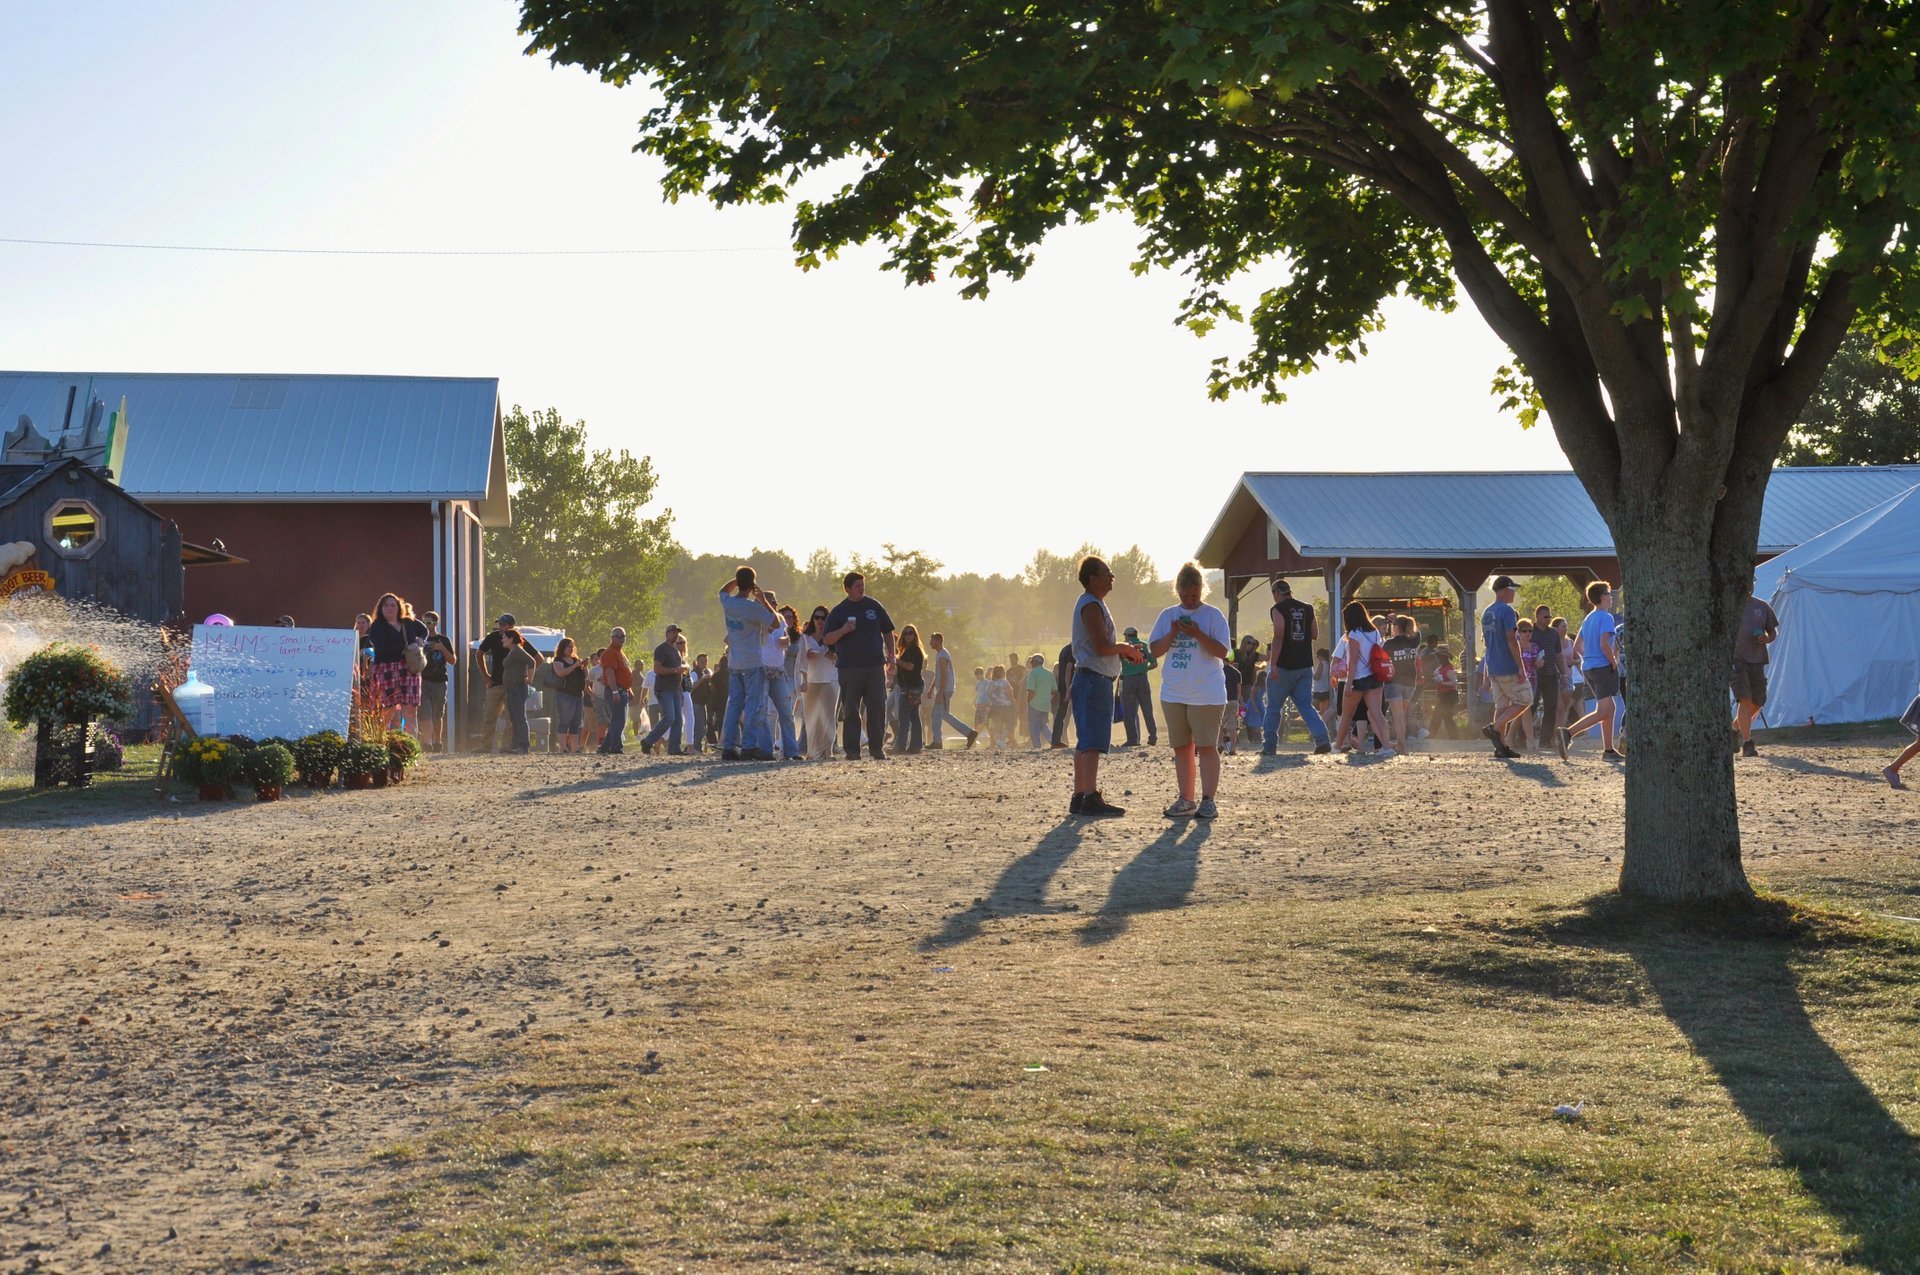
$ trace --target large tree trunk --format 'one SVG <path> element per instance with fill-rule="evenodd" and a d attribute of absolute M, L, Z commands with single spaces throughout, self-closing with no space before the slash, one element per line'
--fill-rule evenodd
<path fill-rule="evenodd" d="M 1747 899 L 1753 895 L 1741 862 L 1728 692 L 1734 632 L 1750 589 L 1760 493 L 1742 490 L 1732 500 L 1708 490 L 1696 499 L 1671 488 L 1676 476 L 1669 470 L 1665 481 L 1619 502 L 1613 526 L 1624 579 L 1626 672 L 1628 680 L 1625 847 L 1620 876 L 1622 893 L 1670 901 Z"/>

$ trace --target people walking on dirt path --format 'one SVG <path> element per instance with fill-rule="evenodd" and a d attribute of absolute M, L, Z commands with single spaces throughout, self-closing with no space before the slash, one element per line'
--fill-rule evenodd
<path fill-rule="evenodd" d="M 864 714 L 870 754 L 875 761 L 885 759 L 887 680 L 893 668 L 895 624 L 880 601 L 866 595 L 864 577 L 858 572 L 848 572 L 843 579 L 844 599 L 831 610 L 823 639 L 834 648 L 844 716 L 842 742 L 845 759 L 853 762 L 860 758 L 861 719 Z"/>
<path fill-rule="evenodd" d="M 1617 617 L 1612 613 L 1613 593 L 1607 581 L 1595 581 L 1586 589 L 1590 611 L 1582 622 L 1574 646 L 1575 655 L 1594 700 L 1595 708 L 1562 731 L 1563 745 L 1597 723 L 1602 731 L 1603 757 L 1612 760 L 1625 760 L 1615 747 L 1615 714 L 1619 706 L 1619 654 L 1616 636 L 1619 625 Z"/>
<path fill-rule="evenodd" d="M 1281 720 L 1289 700 L 1313 739 L 1315 754 L 1331 753 L 1331 739 L 1320 710 L 1322 678 L 1317 666 L 1314 643 L 1318 640 L 1317 617 L 1314 608 L 1293 598 L 1289 581 L 1277 578 L 1271 585 L 1273 602 L 1269 612 L 1274 631 L 1268 661 L 1261 748 L 1262 755 L 1276 754 Z"/>
<path fill-rule="evenodd" d="M 1342 621 L 1345 634 L 1341 640 L 1345 683 L 1339 727 L 1332 742 L 1334 749 L 1349 752 L 1359 732 L 1370 733 L 1376 746 L 1375 756 L 1392 757 L 1391 747 L 1378 747 L 1390 736 L 1384 708 L 1383 681 L 1372 669 L 1372 653 L 1381 646 L 1380 638 L 1363 604 L 1353 600 L 1344 607 Z M 1366 724 L 1356 732 L 1355 721 L 1364 706 Z"/>
<path fill-rule="evenodd" d="M 1920 693 L 1918 691 L 1900 719 L 1900 723 L 1916 734 L 1916 739 L 1900 753 L 1892 764 L 1882 770 L 1882 774 L 1892 788 L 1904 790 L 1905 786 L 1900 777 L 1900 772 L 1904 766 L 1920 754 Z"/>
<path fill-rule="evenodd" d="M 1737 703 L 1733 722 L 1739 754 L 1746 757 L 1758 756 L 1751 737 L 1753 719 L 1766 704 L 1768 687 L 1767 678 L 1768 648 L 1778 635 L 1779 619 L 1768 603 L 1750 594 L 1745 601 L 1734 648 L 1730 690 Z"/>
<path fill-rule="evenodd" d="M 1111 593 L 1116 577 L 1103 559 L 1089 554 L 1079 565 L 1078 578 L 1084 590 L 1074 604 L 1071 620 L 1071 644 L 1076 664 L 1070 694 L 1076 737 L 1073 791 L 1069 814 L 1095 818 L 1124 815 L 1124 810 L 1105 801 L 1098 787 L 1099 760 L 1111 749 L 1114 682 L 1123 664 L 1142 659 L 1137 649 L 1121 641 L 1105 599 Z"/>
<path fill-rule="evenodd" d="M 1535 704 L 1539 713 L 1535 747 L 1544 748 L 1550 743 L 1558 747 L 1562 742 L 1559 728 L 1561 724 L 1560 693 L 1564 674 L 1562 656 L 1564 621 L 1556 629 L 1550 606 L 1542 605 L 1535 608 L 1531 637 L 1534 648 Z M 1563 747 L 1560 755 L 1566 760 Z"/>
<path fill-rule="evenodd" d="M 1205 576 L 1197 564 L 1189 562 L 1175 576 L 1176 604 L 1161 611 L 1150 630 L 1149 651 L 1162 657 L 1161 700 L 1176 777 L 1176 797 L 1163 812 L 1169 818 L 1216 818 L 1221 765 L 1219 745 L 1226 716 L 1233 711 L 1227 684 L 1232 637 L 1225 615 L 1205 600 Z"/>
<path fill-rule="evenodd" d="M 950 725 L 965 739 L 970 748 L 977 737 L 976 731 L 956 717 L 952 711 L 957 685 L 956 671 L 952 655 L 946 648 L 944 634 L 936 632 L 929 635 L 930 657 L 931 666 L 928 687 L 928 717 L 930 725 L 930 747 L 936 751 L 944 747 L 943 724 Z"/>
<path fill-rule="evenodd" d="M 665 629 L 663 642 L 653 650 L 654 702 L 659 706 L 659 715 L 648 734 L 640 742 L 640 752 L 648 753 L 665 738 L 669 755 L 681 755 L 685 733 L 683 689 L 686 670 L 677 639 L 680 632 L 679 626 L 670 623 Z"/>
<path fill-rule="evenodd" d="M 1048 722 L 1056 688 L 1054 676 L 1046 664 L 1044 655 L 1036 653 L 1028 659 L 1024 683 L 1026 692 L 1029 744 L 1030 749 L 1042 749 L 1048 747 L 1049 737 Z"/>
<path fill-rule="evenodd" d="M 1383 700 L 1387 711 L 1393 746 L 1400 753 L 1408 753 L 1412 741 L 1412 722 L 1415 697 L 1425 672 L 1421 642 L 1412 616 L 1394 616 L 1391 623 L 1393 634 L 1384 644 L 1392 662 L 1394 678 L 1383 689 Z"/>
<path fill-rule="evenodd" d="M 1519 755 L 1507 742 L 1505 736 L 1507 726 L 1531 707 L 1532 695 L 1522 669 L 1523 652 L 1518 630 L 1518 616 L 1512 604 L 1519 586 L 1510 576 L 1500 575 L 1494 582 L 1495 602 L 1488 607 L 1481 617 L 1486 676 L 1493 696 L 1493 717 L 1481 733 L 1493 743 L 1495 756 L 1504 759 L 1516 759 Z"/>

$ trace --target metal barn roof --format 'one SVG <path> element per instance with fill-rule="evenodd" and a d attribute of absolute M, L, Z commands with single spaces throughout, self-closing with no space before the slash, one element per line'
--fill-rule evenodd
<path fill-rule="evenodd" d="M 496 379 L 380 376 L 0 372 L 0 419 L 9 429 L 24 415 L 41 434 L 52 439 L 62 431 L 72 389 L 76 428 L 91 396 L 115 411 L 125 397 L 130 425 L 120 486 L 142 500 L 167 502 L 468 500 L 486 525 L 503 525 L 510 519 Z"/>
<path fill-rule="evenodd" d="M 1488 557 L 1517 560 L 1529 557 L 1612 556 L 1611 534 L 1577 477 L 1570 471 L 1537 472 L 1317 473 L 1245 473 L 1202 543 L 1197 559 L 1210 566 L 1222 563 L 1256 513 L 1270 519 L 1302 556 L 1310 558 L 1409 558 Z M 1771 475 L 1762 517 L 1759 552 L 1782 553 L 1920 482 L 1920 466 L 1776 468 Z"/>

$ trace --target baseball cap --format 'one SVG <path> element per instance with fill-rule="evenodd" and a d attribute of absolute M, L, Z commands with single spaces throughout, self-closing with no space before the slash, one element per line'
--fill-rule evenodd
<path fill-rule="evenodd" d="M 1272 591 L 1276 592 L 1291 593 L 1291 588 L 1290 584 L 1286 579 L 1282 578 L 1272 582 Z"/>
<path fill-rule="evenodd" d="M 1495 592 L 1506 589 L 1518 589 L 1519 585 L 1511 576 L 1501 575 L 1494 580 L 1493 587 Z"/>
<path fill-rule="evenodd" d="M 1127 626 L 1123 631 L 1123 635 L 1127 637 L 1138 637 L 1138 630 L 1136 626 Z"/>
<path fill-rule="evenodd" d="M 502 613 L 496 621 L 497 625 L 515 626 L 517 623 L 515 616 L 510 613 Z"/>
<path fill-rule="evenodd" d="M 668 634 L 678 633 L 682 631 L 680 627 L 676 624 L 667 624 L 665 628 L 664 632 Z"/>

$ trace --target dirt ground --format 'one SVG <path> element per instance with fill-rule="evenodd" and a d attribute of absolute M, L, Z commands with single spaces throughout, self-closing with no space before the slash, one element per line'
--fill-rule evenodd
<path fill-rule="evenodd" d="M 120 806 L 108 812 L 71 801 L 15 803 L 0 814 L 0 1272 L 239 1269 L 311 1263 L 299 1237 L 367 1206 L 396 1172 L 382 1152 L 435 1127 L 537 1098 L 498 1083 L 522 1043 L 586 1031 L 607 1019 L 673 1016 L 691 987 L 840 935 L 937 957 L 968 942 L 1018 942 L 1023 917 L 1079 912 L 1120 932 L 1139 911 L 1277 896 L 1316 897 L 1563 881 L 1570 898 L 1606 887 L 1616 867 L 1623 776 L 1591 751 L 1500 765 L 1472 745 L 1379 762 L 1283 755 L 1229 759 L 1219 821 L 1197 834 L 1159 818 L 1173 784 L 1164 748 L 1116 754 L 1103 786 L 1130 816 L 1093 825 L 1065 819 L 1066 756 L 950 751 L 882 762 L 764 765 L 643 757 L 432 760 L 399 789 L 298 795 L 278 804 Z M 1879 900 L 1892 912 L 1920 912 L 1874 882 L 1914 878 L 1920 794 L 1892 791 L 1877 776 L 1891 750 L 1881 744 L 1773 745 L 1738 767 L 1749 866 L 1759 885 Z M 327 1262 L 379 1264 L 383 1237 L 367 1234 L 363 1251 L 329 1253 Z"/>

